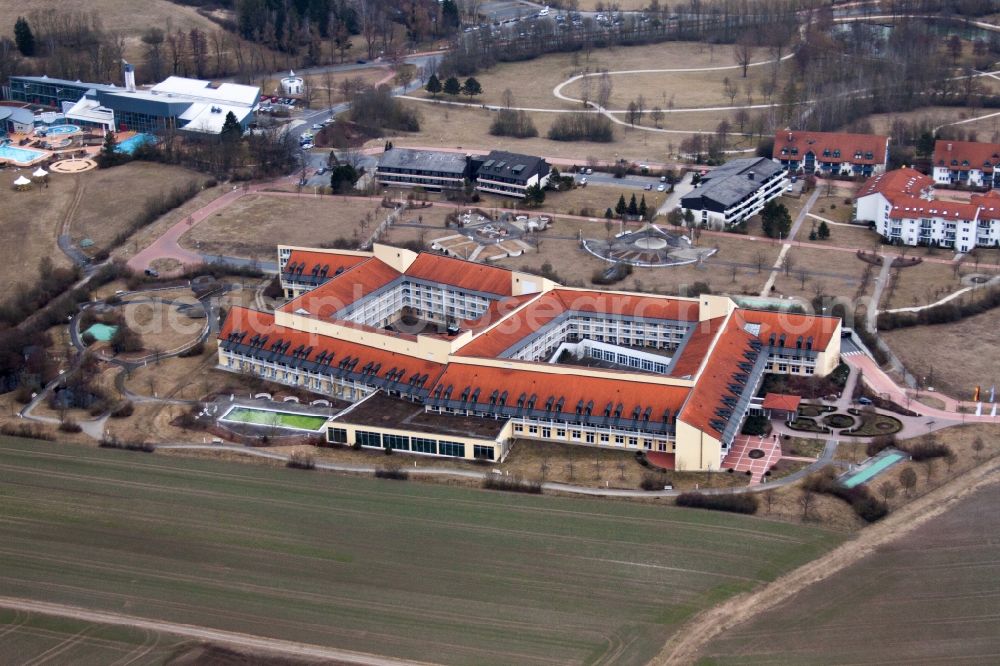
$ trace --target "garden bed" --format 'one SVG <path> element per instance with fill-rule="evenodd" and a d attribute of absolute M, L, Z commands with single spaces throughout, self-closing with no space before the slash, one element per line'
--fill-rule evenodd
<path fill-rule="evenodd" d="M 824 414 L 836 411 L 837 407 L 829 405 L 801 404 L 799 408 L 799 415 L 805 417 L 818 417 Z"/>
<path fill-rule="evenodd" d="M 811 418 L 803 418 L 801 417 L 787 424 L 789 428 L 797 431 L 810 432 L 825 434 L 830 433 L 831 429 L 821 425 Z"/>
<path fill-rule="evenodd" d="M 861 424 L 856 428 L 852 430 L 843 430 L 840 434 L 845 436 L 860 437 L 870 437 L 890 435 L 902 431 L 902 422 L 894 417 L 876 413 L 866 413 L 861 415 Z"/>
<path fill-rule="evenodd" d="M 846 414 L 831 414 L 823 417 L 822 421 L 825 425 L 835 429 L 840 429 L 851 428 L 855 426 L 856 422 L 853 416 Z"/>

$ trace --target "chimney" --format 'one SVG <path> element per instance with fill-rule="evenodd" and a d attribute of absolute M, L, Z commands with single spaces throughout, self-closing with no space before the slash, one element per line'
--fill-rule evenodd
<path fill-rule="evenodd" d="M 953 144 L 952 143 L 948 143 L 947 146 L 947 151 L 950 152 L 952 151 Z"/>
<path fill-rule="evenodd" d="M 134 67 L 130 64 L 124 61 L 124 82 L 126 90 L 133 93 L 136 90 L 135 83 Z"/>
<path fill-rule="evenodd" d="M 754 172 L 751 171 L 747 173 L 747 176 L 750 181 L 754 181 L 755 180 L 755 176 Z"/>
<path fill-rule="evenodd" d="M 794 134 L 790 131 L 788 134 L 788 140 L 789 142 L 793 141 Z"/>

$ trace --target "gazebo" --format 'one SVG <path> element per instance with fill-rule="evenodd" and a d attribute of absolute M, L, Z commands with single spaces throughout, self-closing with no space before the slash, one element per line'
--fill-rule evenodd
<path fill-rule="evenodd" d="M 25 190 L 31 187 L 32 181 L 21 174 L 14 182 L 14 185 L 17 190 Z"/>
<path fill-rule="evenodd" d="M 43 169 L 42 167 L 38 167 L 32 174 L 32 178 L 44 178 L 48 176 L 48 172 Z"/>

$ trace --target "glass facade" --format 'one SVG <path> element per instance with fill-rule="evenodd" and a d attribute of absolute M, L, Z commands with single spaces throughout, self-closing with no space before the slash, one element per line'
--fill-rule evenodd
<path fill-rule="evenodd" d="M 347 444 L 347 430 L 343 428 L 328 428 L 327 433 L 327 441 L 332 443 Z"/>
<path fill-rule="evenodd" d="M 381 433 L 376 432 L 357 430 L 355 434 L 355 441 L 362 446 L 382 448 L 382 442 Z"/>

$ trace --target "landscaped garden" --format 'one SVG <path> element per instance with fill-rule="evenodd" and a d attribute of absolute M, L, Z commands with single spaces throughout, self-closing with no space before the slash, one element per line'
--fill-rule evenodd
<path fill-rule="evenodd" d="M 851 416 L 847 414 L 835 413 L 823 417 L 822 422 L 831 428 L 837 429 L 852 428 L 855 424 L 855 419 Z"/>
<path fill-rule="evenodd" d="M 897 433 L 902 430 L 902 424 L 900 420 L 894 417 L 874 412 L 863 412 L 853 409 L 849 412 L 861 418 L 861 424 L 851 430 L 845 430 L 840 433 L 843 435 L 861 437 L 870 437 L 888 435 Z"/>

